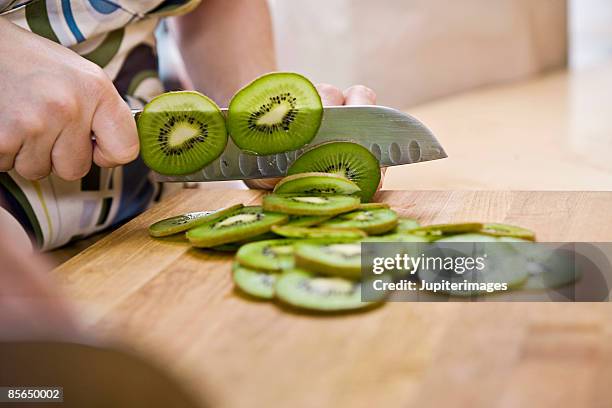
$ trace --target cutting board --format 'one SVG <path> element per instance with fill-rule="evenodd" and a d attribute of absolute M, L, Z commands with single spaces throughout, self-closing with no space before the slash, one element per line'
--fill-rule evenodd
<path fill-rule="evenodd" d="M 146 227 L 158 219 L 188 211 L 216 209 L 238 203 L 259 204 L 261 192 L 228 190 L 185 190 L 125 225 L 53 271 L 67 296 L 75 302 L 86 330 L 142 353 L 173 373 L 204 400 L 221 407 L 326 406 L 510 407 L 611 406 L 612 394 L 612 309 L 608 304 L 530 303 L 390 303 L 365 313 L 329 316 L 300 314 L 271 303 L 251 300 L 234 290 L 229 272 L 232 256 L 196 250 L 177 239 L 155 240 L 147 236 Z M 381 192 L 377 200 L 387 202 L 404 216 L 415 217 L 425 224 L 476 220 L 513 223 L 535 230 L 540 241 L 612 241 L 612 192 L 453 192 L 447 191 L 399 192 Z"/>

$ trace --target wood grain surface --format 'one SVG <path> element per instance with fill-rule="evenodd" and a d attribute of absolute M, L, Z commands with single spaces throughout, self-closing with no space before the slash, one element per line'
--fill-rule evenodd
<path fill-rule="evenodd" d="M 296 313 L 272 303 L 254 301 L 235 292 L 230 278 L 230 256 L 195 250 L 179 240 L 155 240 L 148 237 L 145 227 L 161 218 L 193 210 L 215 209 L 237 203 L 259 204 L 261 192 L 186 190 L 128 223 L 53 271 L 68 297 L 74 301 L 87 331 L 119 342 L 154 359 L 216 407 L 246 407 L 296 406 L 301 407 L 355 406 L 428 407 L 610 406 L 612 371 L 612 308 L 606 303 L 390 303 L 364 314 L 317 316 Z M 400 214 L 417 218 L 424 224 L 475 220 L 513 223 L 536 230 L 540 241 L 612 241 L 612 192 L 469 192 L 429 191 L 425 192 L 382 192 L 377 199 L 391 204 Z"/>

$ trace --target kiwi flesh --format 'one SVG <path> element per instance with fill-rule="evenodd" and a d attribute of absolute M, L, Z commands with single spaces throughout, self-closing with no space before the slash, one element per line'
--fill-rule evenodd
<path fill-rule="evenodd" d="M 354 310 L 370 306 L 372 302 L 361 302 L 361 291 L 362 287 L 360 282 L 336 277 L 325 277 L 317 276 L 304 270 L 297 268 L 283 272 L 278 279 L 275 286 L 275 295 L 281 301 L 295 307 L 311 310 L 328 312 Z"/>
<path fill-rule="evenodd" d="M 288 215 L 265 211 L 260 206 L 248 206 L 227 214 L 219 218 L 207 222 L 186 232 L 186 236 L 193 246 L 204 248 L 210 248 L 221 245 L 248 239 L 270 231 L 272 225 L 285 223 L 288 219 Z"/>
<path fill-rule="evenodd" d="M 366 233 L 358 229 L 339 229 L 331 228 L 309 227 L 299 227 L 284 225 L 272 226 L 272 232 L 278 235 L 289 238 L 308 239 L 325 239 L 329 238 L 348 239 L 358 239 L 366 237 Z"/>
<path fill-rule="evenodd" d="M 359 209 L 362 210 L 382 209 L 388 209 L 390 208 L 389 204 L 385 203 L 361 203 Z"/>
<path fill-rule="evenodd" d="M 325 194 L 348 195 L 357 193 L 361 190 L 355 183 L 340 175 L 325 173 L 310 172 L 297 174 L 283 178 L 274 188 L 274 193 L 281 194 L 295 194 L 318 195 Z"/>
<path fill-rule="evenodd" d="M 274 272 L 251 269 L 235 262 L 232 269 L 232 277 L 235 285 L 244 292 L 252 296 L 263 299 L 270 299 L 274 298 L 275 292 L 275 285 L 278 278 L 279 274 Z"/>
<path fill-rule="evenodd" d="M 314 273 L 340 277 L 350 279 L 359 279 L 361 276 L 361 246 L 360 242 L 337 242 L 324 244 L 308 243 L 296 244 L 294 253 L 295 257 L 296 266 Z"/>
<path fill-rule="evenodd" d="M 359 206 L 359 198 L 352 196 L 332 195 L 328 196 L 294 195 L 285 195 L 271 194 L 263 197 L 263 208 L 267 211 L 281 212 L 286 214 L 297 215 L 335 215 L 353 210 Z"/>
<path fill-rule="evenodd" d="M 376 235 L 383 234 L 392 230 L 397 226 L 398 220 L 398 216 L 392 209 L 384 209 L 362 210 L 358 210 L 348 213 L 342 214 L 332 219 L 321 224 L 322 227 L 335 228 L 340 228 L 359 229 L 364 231 L 370 235 Z"/>
<path fill-rule="evenodd" d="M 483 225 L 482 223 L 458 223 L 454 224 L 438 224 L 419 227 L 411 230 L 411 234 L 421 235 L 434 237 L 443 237 L 447 235 L 470 233 L 478 233 L 482 229 Z"/>
<path fill-rule="evenodd" d="M 520 227 L 512 225 L 495 223 L 485 223 L 479 233 L 495 236 L 502 237 L 508 237 L 528 240 L 535 241 L 535 234 L 533 231 Z"/>
<path fill-rule="evenodd" d="M 294 265 L 293 251 L 294 253 L 293 244 L 297 241 L 293 240 L 276 239 L 270 240 L 260 241 L 243 245 L 236 254 L 236 260 L 243 266 L 254 269 L 274 271 L 279 271 L 285 269 L 292 268 Z"/>
<path fill-rule="evenodd" d="M 364 203 L 371 200 L 377 189 L 381 177 L 379 162 L 371 152 L 361 145 L 350 142 L 328 142 L 317 146 L 299 156 L 288 169 L 287 174 L 291 175 L 308 172 L 320 172 L 337 174 L 346 178 L 358 185 L 361 190 L 358 195 Z"/>
<path fill-rule="evenodd" d="M 289 222 L 285 225 L 289 226 L 302 227 L 308 227 L 317 225 L 333 217 L 334 216 L 328 215 L 317 216 L 297 215 L 293 215 L 289 217 Z"/>
<path fill-rule="evenodd" d="M 149 226 L 148 231 L 151 236 L 156 237 L 163 237 L 172 235 L 186 231 L 212 219 L 220 217 L 226 214 L 242 208 L 243 204 L 238 204 L 226 208 L 211 212 L 212 211 L 193 212 L 161 220 Z"/>
<path fill-rule="evenodd" d="M 411 218 L 401 217 L 398 219 L 398 223 L 395 232 L 400 233 L 410 233 L 415 229 L 420 227 L 420 225 L 418 221 Z"/>
<path fill-rule="evenodd" d="M 237 92 L 229 104 L 227 121 L 229 132 L 235 144 L 245 152 L 258 155 L 267 155 L 299 149 L 311 141 L 317 133 L 322 120 L 323 110 L 321 99 L 314 85 L 307 79 L 299 74 L 278 72 L 265 75 L 258 78 Z"/>
<path fill-rule="evenodd" d="M 228 140 L 225 119 L 218 106 L 211 100 L 200 93 L 189 91 L 178 91 L 165 93 L 151 100 L 144 108 L 137 120 L 137 126 L 140 143 L 141 155 L 146 165 L 153 170 L 163 175 L 180 175 L 189 174 L 201 169 L 219 157 L 224 150 Z"/>

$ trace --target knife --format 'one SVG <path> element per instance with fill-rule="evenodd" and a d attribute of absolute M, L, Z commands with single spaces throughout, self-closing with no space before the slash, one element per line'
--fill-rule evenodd
<path fill-rule="evenodd" d="M 237 180 L 280 177 L 285 176 L 289 166 L 303 152 L 325 142 L 332 141 L 348 141 L 360 144 L 370 150 L 379 161 L 381 167 L 386 167 L 417 163 L 446 158 L 446 153 L 431 131 L 416 118 L 395 109 L 383 106 L 354 106 L 342 106 L 324 107 L 324 113 L 320 129 L 314 139 L 307 145 L 300 149 L 272 155 L 256 156 L 241 151 L 230 138 L 224 151 L 215 161 L 196 173 L 180 176 L 167 176 L 154 173 L 154 177 L 157 181 L 168 182 L 199 182 Z M 138 109 L 132 111 L 135 118 L 141 113 Z M 222 109 L 224 114 L 228 109 Z"/>

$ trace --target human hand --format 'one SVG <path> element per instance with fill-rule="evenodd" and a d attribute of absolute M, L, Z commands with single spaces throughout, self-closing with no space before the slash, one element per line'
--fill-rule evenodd
<path fill-rule="evenodd" d="M 0 59 L 0 84 L 2 91 L 0 98 L 0 171 L 14 170 L 24 178 L 32 180 L 43 178 L 52 172 L 67 180 L 76 180 L 87 174 L 93 161 L 101 167 L 111 167 L 130 162 L 137 157 L 139 149 L 136 127 L 129 108 L 116 91 L 111 81 L 99 67 L 66 48 L 44 38 L 26 31 L 10 22 L 0 19 L 0 52 L 5 58 Z M 91 138 L 92 132 L 96 137 L 94 143 Z"/>
<path fill-rule="evenodd" d="M 320 84 L 316 86 L 321 98 L 324 106 L 360 105 L 376 105 L 376 95 L 374 91 L 367 87 L 362 85 L 355 85 L 343 91 L 333 85 L 325 84 Z M 281 178 L 273 178 L 271 179 L 264 179 L 244 180 L 248 187 L 256 189 L 272 190 Z M 383 168 L 381 180 L 379 184 L 379 190 L 382 185 L 385 170 Z"/>

